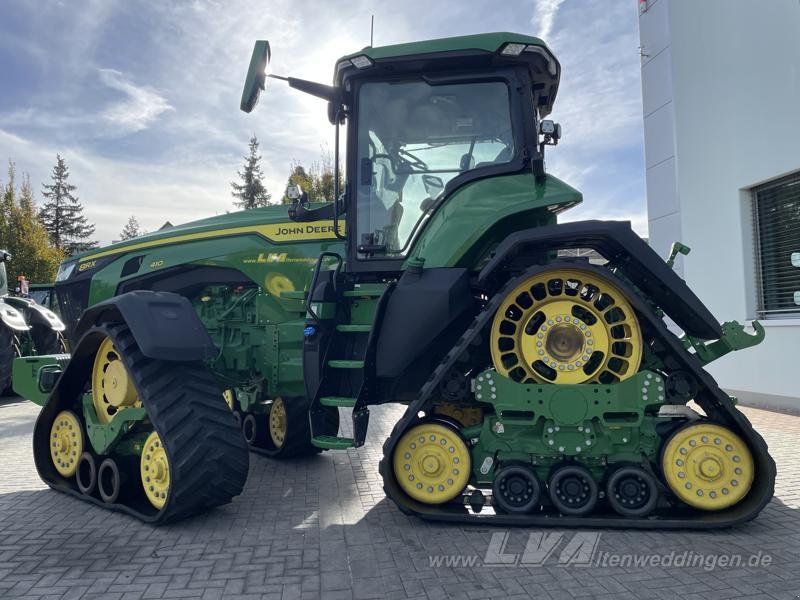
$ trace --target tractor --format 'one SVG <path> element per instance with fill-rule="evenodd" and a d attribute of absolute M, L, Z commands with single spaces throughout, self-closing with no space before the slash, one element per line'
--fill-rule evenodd
<path fill-rule="evenodd" d="M 7 252 L 0 249 L 0 396 L 11 392 L 13 362 L 16 357 L 34 355 L 50 355 L 65 352 L 63 333 L 65 325 L 53 311 L 29 298 L 9 295 L 8 279 L 6 265 L 13 257 Z"/>
<path fill-rule="evenodd" d="M 581 193 L 545 171 L 545 149 L 560 142 L 561 128 L 549 118 L 559 87 L 561 64 L 542 40 L 517 33 L 491 33 L 364 49 L 337 60 L 331 85 L 268 73 L 271 50 L 267 41 L 255 42 L 239 108 L 250 113 L 270 78 L 325 101 L 333 130 L 336 191 L 332 199 L 309 199 L 298 189 L 290 190 L 293 203 L 216 216 L 84 253 L 61 264 L 55 285 L 61 315 L 68 323 L 72 356 L 21 358 L 15 364 L 14 388 L 43 406 L 33 434 L 37 471 L 52 488 L 155 524 L 178 519 L 230 501 L 245 484 L 250 449 L 279 459 L 364 445 L 373 404 L 400 403 L 407 407 L 385 443 L 379 468 L 386 494 L 402 511 L 429 520 L 511 525 L 665 528 L 720 528 L 753 519 L 773 496 L 775 466 L 764 441 L 704 368 L 710 361 L 763 340 L 760 324 L 752 335 L 736 322 L 720 324 L 671 267 L 682 245 L 665 261 L 623 221 L 558 222 L 559 215 L 582 201 Z M 338 190 L 340 131 L 345 144 L 344 187 Z M 342 433 L 340 414 L 352 421 L 351 434 Z M 585 260 L 588 249 L 602 259 Z"/>

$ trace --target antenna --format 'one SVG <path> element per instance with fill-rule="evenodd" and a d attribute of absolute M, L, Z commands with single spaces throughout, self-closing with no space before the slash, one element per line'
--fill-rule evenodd
<path fill-rule="evenodd" d="M 371 15 L 370 37 L 370 47 L 374 46 L 373 45 L 374 25 L 374 14 Z"/>

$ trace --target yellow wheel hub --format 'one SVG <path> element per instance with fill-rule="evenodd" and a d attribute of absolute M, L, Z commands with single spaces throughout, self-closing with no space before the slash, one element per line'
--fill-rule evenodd
<path fill-rule="evenodd" d="M 670 438 L 662 454 L 662 470 L 667 483 L 676 496 L 690 506 L 704 510 L 719 510 L 732 506 L 741 500 L 750 489 L 754 475 L 754 466 L 752 456 L 744 441 L 730 430 L 722 426 L 708 423 L 697 423 L 679 430 Z"/>
<path fill-rule="evenodd" d="M 281 398 L 276 398 L 273 401 L 269 414 L 269 434 L 274 445 L 278 448 L 282 447 L 285 440 L 287 429 L 287 417 L 285 405 Z"/>
<path fill-rule="evenodd" d="M 577 268 L 552 270 L 532 276 L 511 291 L 498 309 L 491 328 L 491 351 L 493 363 L 498 372 L 518 382 L 577 384 L 590 382 L 611 383 L 627 379 L 637 372 L 641 361 L 643 344 L 640 327 L 632 308 L 622 292 L 604 277 Z"/>
<path fill-rule="evenodd" d="M 293 282 L 285 275 L 278 273 L 270 273 L 265 280 L 265 287 L 270 294 L 278 297 L 284 292 L 290 292 L 295 290 Z"/>
<path fill-rule="evenodd" d="M 99 420 L 104 424 L 109 423 L 118 412 L 130 407 L 140 407 L 141 403 L 136 389 L 111 339 L 106 337 L 101 343 L 94 361 L 92 373 L 92 394 L 94 407 Z"/>
<path fill-rule="evenodd" d="M 142 484 L 148 501 L 157 509 L 163 508 L 167 501 L 170 485 L 170 473 L 169 462 L 163 445 L 157 432 L 153 431 L 145 442 L 140 461 L 140 472 Z"/>
<path fill-rule="evenodd" d="M 69 410 L 58 413 L 51 427 L 50 444 L 50 453 L 53 464 L 59 474 L 65 477 L 72 477 L 77 470 L 78 460 L 84 449 L 84 440 L 82 426 L 75 413 Z"/>
<path fill-rule="evenodd" d="M 469 450 L 459 435 L 451 429 L 443 425 L 435 423 L 424 423 L 414 427 L 399 440 L 394 452 L 393 466 L 396 479 L 405 493 L 414 499 L 429 504 L 440 504 L 454 499 L 463 491 L 469 480 L 471 465 Z"/>

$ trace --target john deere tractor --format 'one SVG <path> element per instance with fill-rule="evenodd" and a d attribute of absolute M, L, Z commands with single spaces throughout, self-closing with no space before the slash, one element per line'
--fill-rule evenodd
<path fill-rule="evenodd" d="M 247 473 L 248 446 L 277 458 L 364 445 L 372 404 L 403 403 L 408 407 L 384 445 L 380 469 L 386 494 L 405 512 L 434 520 L 526 525 L 711 528 L 752 520 L 772 497 L 776 469 L 764 442 L 703 367 L 717 357 L 762 341 L 763 328 L 750 335 L 737 323 L 720 324 L 673 270 L 625 222 L 588 221 L 557 224 L 558 215 L 583 200 L 579 192 L 545 171 L 544 149 L 559 142 L 561 128 L 549 119 L 562 73 L 558 60 L 540 39 L 517 34 L 493 33 L 365 49 L 337 61 L 332 85 L 267 74 L 271 48 L 264 40 L 255 44 L 240 107 L 250 113 L 270 76 L 325 101 L 335 136 L 335 165 L 339 169 L 340 131 L 345 132 L 345 186 L 327 202 L 310 202 L 296 189 L 293 203 L 214 217 L 93 251 L 63 263 L 55 285 L 61 313 L 68 322 L 73 353 L 67 364 L 51 356 L 18 360 L 14 386 L 44 405 L 33 436 L 39 474 L 51 487 L 154 523 L 179 518 L 228 501 L 241 491 Z M 339 411 L 352 421 L 351 436 L 340 432 Z M 594 249 L 603 264 L 579 258 Z"/>
<path fill-rule="evenodd" d="M 15 357 L 40 354 L 47 355 L 65 352 L 63 333 L 65 326 L 55 313 L 30 298 L 9 295 L 9 289 L 6 262 L 11 260 L 12 256 L 4 250 L 0 250 L 0 397 L 11 391 L 13 361 Z"/>

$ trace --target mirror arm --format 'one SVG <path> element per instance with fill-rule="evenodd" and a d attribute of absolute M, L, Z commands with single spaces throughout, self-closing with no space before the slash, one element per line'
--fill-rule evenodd
<path fill-rule="evenodd" d="M 286 77 L 269 73 L 268 77 L 281 80 L 286 81 L 290 87 L 331 102 L 341 103 L 340 91 L 335 87 L 307 80 L 291 77 Z"/>

